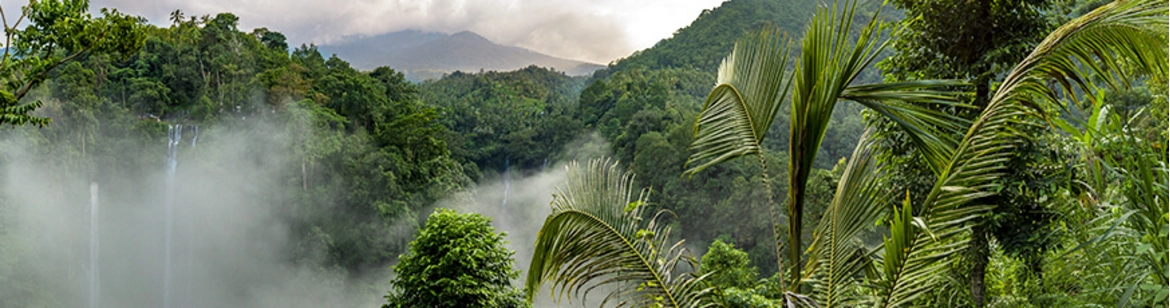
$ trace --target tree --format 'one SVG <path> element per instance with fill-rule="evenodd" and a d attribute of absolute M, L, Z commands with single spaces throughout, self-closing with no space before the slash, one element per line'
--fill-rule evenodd
<path fill-rule="evenodd" d="M 0 18 L 4 22 L 5 38 L 3 55 L 0 59 L 0 118 L 0 124 L 22 125 L 29 123 L 42 127 L 50 122 L 49 118 L 33 117 L 31 113 L 43 104 L 39 101 L 23 104 L 19 103 L 30 90 L 41 84 L 55 68 L 89 52 L 108 53 L 126 57 L 142 48 L 145 36 L 141 18 L 125 15 L 113 9 L 101 9 L 102 17 L 94 18 L 88 13 L 88 0 L 49 0 L 45 1 L 32 1 L 21 9 L 21 13 L 11 25 L 6 14 L 0 9 Z M 17 29 L 27 17 L 29 24 L 22 29 Z"/>
<path fill-rule="evenodd" d="M 747 253 L 741 250 L 735 248 L 734 244 L 727 244 L 717 239 L 710 245 L 706 254 L 701 258 L 700 272 L 703 274 L 710 274 L 707 282 L 714 286 L 742 288 L 745 289 L 749 288 L 756 282 L 758 274 L 756 268 L 750 266 Z"/>
<path fill-rule="evenodd" d="M 1053 0 L 996 1 L 990 0 L 966 1 L 934 1 L 896 0 L 890 2 L 896 7 L 904 11 L 907 17 L 900 23 L 904 27 L 893 39 L 895 54 L 880 63 L 886 74 L 896 80 L 907 80 L 947 78 L 970 80 L 975 88 L 977 106 L 984 106 L 990 98 L 991 83 L 996 75 L 1007 71 L 1025 55 L 1051 28 L 1042 12 L 1052 5 Z"/>
<path fill-rule="evenodd" d="M 764 167 L 762 142 L 786 97 L 792 98 L 789 135 L 789 185 L 787 203 L 788 233 L 779 232 L 779 215 L 776 211 L 766 169 L 763 184 L 767 189 L 777 255 L 782 255 L 782 237 L 788 237 L 788 290 L 796 290 L 800 284 L 801 253 L 804 249 L 801 238 L 807 184 L 817 152 L 824 137 L 835 105 L 840 100 L 855 101 L 898 123 L 924 151 L 933 170 L 941 170 L 955 142 L 945 132 L 959 131 L 962 120 L 918 105 L 923 103 L 952 105 L 953 97 L 947 92 L 935 89 L 958 85 L 954 82 L 933 80 L 864 85 L 851 84 L 864 68 L 870 65 L 885 45 L 878 43 L 878 32 L 883 26 L 876 13 L 862 30 L 854 43 L 849 45 L 855 1 L 849 1 L 842 10 L 821 8 L 814 17 L 801 45 L 802 52 L 794 70 L 789 71 L 788 56 L 790 45 L 777 30 L 765 30 L 740 41 L 720 67 L 718 84 L 710 94 L 695 127 L 695 137 L 686 173 L 693 174 L 706 168 L 744 155 L 756 155 Z M 776 266 L 783 272 L 783 259 L 778 257 Z"/>
<path fill-rule="evenodd" d="M 512 269 L 514 252 L 503 247 L 505 234 L 496 232 L 490 225 L 491 219 L 478 214 L 459 214 L 453 210 L 439 209 L 430 215 L 424 227 L 410 244 L 410 252 L 402 256 L 398 264 L 393 267 L 396 275 L 390 282 L 392 290 L 386 298 L 390 302 L 382 307 L 526 307 L 522 293 L 511 286 L 511 279 L 519 277 L 519 271 Z"/>

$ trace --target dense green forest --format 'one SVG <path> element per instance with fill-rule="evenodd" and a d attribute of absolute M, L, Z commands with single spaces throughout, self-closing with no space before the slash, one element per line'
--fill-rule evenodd
<path fill-rule="evenodd" d="M 413 83 L 391 67 L 363 72 L 311 45 L 290 46 L 278 29 L 239 29 L 239 18 L 231 13 L 188 17 L 175 10 L 167 26 L 112 12 L 89 17 L 86 1 L 41 1 L 0 64 L 0 307 L 84 306 L 90 273 L 101 273 L 105 306 L 152 306 L 181 301 L 193 306 L 341 306 L 386 304 L 387 307 L 550 306 L 549 296 L 597 306 L 604 293 L 581 298 L 578 287 L 609 293 L 609 305 L 775 307 L 784 304 L 831 306 L 1023 307 L 1167 305 L 1168 257 L 1166 0 L 879 1 L 728 0 L 652 47 L 618 60 L 587 78 L 534 66 L 508 72 L 456 72 L 442 78 Z M 89 228 L 101 221 L 102 270 L 89 267 Z M 1067 52 L 1046 38 L 1069 35 Z M 160 288 L 159 271 L 181 278 Z M 89 205 L 100 199 L 107 214 L 93 214 Z M 1139 30 L 1095 33 L 1119 28 L 1110 21 Z M 485 190 L 502 190 L 503 197 L 484 197 Z M 641 272 L 626 260 L 657 268 Z M 90 183 L 100 185 L 100 197 L 91 196 Z M 588 227 L 612 226 L 612 235 Z M 1143 31 L 1162 26 L 1148 39 Z"/>

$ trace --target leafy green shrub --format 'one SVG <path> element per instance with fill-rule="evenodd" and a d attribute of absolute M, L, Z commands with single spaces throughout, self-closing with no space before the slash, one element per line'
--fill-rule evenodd
<path fill-rule="evenodd" d="M 400 307 L 523 307 L 527 306 L 520 292 L 511 285 L 511 280 L 518 277 L 519 272 L 512 267 L 514 252 L 505 248 L 504 233 L 497 233 L 490 225 L 490 218 L 475 213 L 461 214 L 449 209 L 439 209 L 430 215 L 424 227 L 410 244 L 410 252 L 402 256 L 398 264 L 393 267 L 397 275 L 390 281 L 392 289 L 387 297 L 388 302 L 383 308 Z"/>

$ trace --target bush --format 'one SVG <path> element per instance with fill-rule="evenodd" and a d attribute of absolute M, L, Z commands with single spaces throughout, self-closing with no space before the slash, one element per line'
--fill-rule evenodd
<path fill-rule="evenodd" d="M 511 280 L 519 277 L 519 271 L 513 269 L 512 251 L 505 248 L 504 233 L 497 233 L 490 225 L 490 218 L 477 214 L 458 214 L 453 210 L 439 209 L 430 215 L 424 227 L 410 244 L 410 251 L 402 256 L 394 269 L 397 275 L 390 282 L 391 290 L 384 308 L 399 307 L 522 307 L 527 306 L 520 291 L 511 286 Z"/>

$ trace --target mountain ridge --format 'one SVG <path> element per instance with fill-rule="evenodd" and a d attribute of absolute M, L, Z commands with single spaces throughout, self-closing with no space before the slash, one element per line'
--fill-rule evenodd
<path fill-rule="evenodd" d="M 371 70 L 379 66 L 388 66 L 405 74 L 408 79 L 415 80 L 433 79 L 457 71 L 469 72 L 486 71 L 511 71 L 533 65 L 552 68 L 571 76 L 587 75 L 605 66 L 588 62 L 558 58 L 520 47 L 497 44 L 480 35 L 470 31 L 462 31 L 450 34 L 412 30 L 404 30 L 348 40 L 342 43 L 318 46 L 323 54 L 335 54 L 351 63 L 356 69 Z"/>

